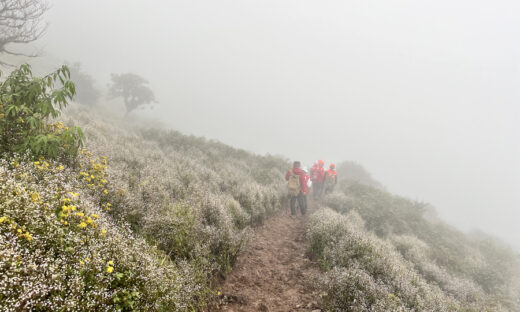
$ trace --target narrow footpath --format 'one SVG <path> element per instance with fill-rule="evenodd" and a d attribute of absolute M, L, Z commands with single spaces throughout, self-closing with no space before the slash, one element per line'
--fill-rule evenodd
<path fill-rule="evenodd" d="M 223 311 L 245 312 L 254 311 L 319 311 L 319 296 L 317 291 L 313 288 L 312 281 L 319 272 L 319 266 L 308 258 L 307 252 L 308 248 L 305 236 L 307 216 L 290 217 L 290 212 L 286 209 L 267 219 L 263 225 L 255 229 L 251 242 L 238 259 L 233 270 L 221 286 L 222 304 L 218 310 Z M 309 203 L 310 208 L 313 203 Z"/>

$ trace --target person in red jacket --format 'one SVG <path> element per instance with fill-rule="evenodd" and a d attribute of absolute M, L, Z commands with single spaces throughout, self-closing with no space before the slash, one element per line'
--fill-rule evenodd
<path fill-rule="evenodd" d="M 324 166 L 324 161 L 322 160 L 318 160 L 311 169 L 310 172 L 310 178 L 312 182 L 313 194 L 313 198 L 316 200 L 320 198 L 323 192 L 323 184 L 325 173 L 323 166 Z"/>
<path fill-rule="evenodd" d="M 332 192 L 334 188 L 337 183 L 337 173 L 335 170 L 335 164 L 331 164 L 329 169 L 325 174 L 324 180 L 324 184 L 325 194 Z"/>
<path fill-rule="evenodd" d="M 309 179 L 308 175 L 300 168 L 302 164 L 298 161 L 293 162 L 293 168 L 286 173 L 286 179 L 288 182 L 288 188 L 290 199 L 291 215 L 294 216 L 296 215 L 296 201 L 297 201 L 303 216 L 306 213 L 307 207 L 307 199 L 306 197 L 309 191 L 307 183 Z"/>

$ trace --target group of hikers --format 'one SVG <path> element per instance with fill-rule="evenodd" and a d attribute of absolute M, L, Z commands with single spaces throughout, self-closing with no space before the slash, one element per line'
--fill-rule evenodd
<path fill-rule="evenodd" d="M 329 169 L 325 170 L 325 163 L 323 160 L 319 160 L 314 163 L 308 174 L 306 168 L 302 168 L 300 161 L 293 161 L 293 168 L 287 172 L 285 177 L 288 182 L 288 191 L 290 199 L 291 216 L 296 216 L 296 205 L 297 203 L 303 216 L 306 212 L 307 208 L 307 196 L 309 192 L 309 186 L 312 186 L 313 198 L 315 200 L 320 200 L 324 194 L 332 192 L 337 182 L 337 173 L 335 169 L 335 164 L 330 164 Z"/>

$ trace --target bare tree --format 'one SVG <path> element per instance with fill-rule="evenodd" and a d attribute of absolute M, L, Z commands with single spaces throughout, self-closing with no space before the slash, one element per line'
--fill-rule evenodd
<path fill-rule="evenodd" d="M 36 56 L 13 51 L 7 47 L 11 44 L 24 44 L 32 42 L 41 37 L 47 28 L 47 24 L 42 24 L 42 15 L 50 8 L 45 0 L 0 0 L 0 54 L 31 56 Z M 10 66 L 10 64 L 0 60 L 0 65 L 5 65 Z"/>

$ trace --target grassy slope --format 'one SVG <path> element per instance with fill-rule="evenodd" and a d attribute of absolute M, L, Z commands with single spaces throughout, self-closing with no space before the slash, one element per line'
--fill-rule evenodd
<path fill-rule="evenodd" d="M 8 160 L 0 162 L 0 310 L 69 308 L 76 310 L 134 309 L 139 310 L 191 310 L 200 308 L 213 294 L 208 283 L 214 275 L 227 273 L 247 238 L 250 226 L 257 223 L 280 207 L 282 173 L 288 163 L 278 157 L 258 156 L 215 142 L 163 130 L 122 130 L 128 126 L 101 121 L 101 117 L 79 110 L 71 113 L 73 122 L 83 127 L 88 138 L 87 149 L 80 157 L 76 169 L 43 160 L 38 163 Z"/>
<path fill-rule="evenodd" d="M 393 195 L 377 187 L 344 181 L 335 192 L 325 199 L 325 207 L 312 216 L 308 234 L 313 250 L 327 271 L 322 277 L 320 285 L 325 291 L 325 304 L 332 310 L 363 311 L 371 309 L 375 311 L 405 311 L 414 310 L 425 311 L 519 311 L 520 289 L 518 283 L 520 279 L 520 257 L 509 248 L 484 235 L 467 235 L 440 221 L 431 217 L 431 207 Z"/>

